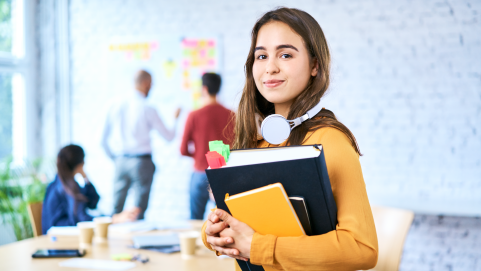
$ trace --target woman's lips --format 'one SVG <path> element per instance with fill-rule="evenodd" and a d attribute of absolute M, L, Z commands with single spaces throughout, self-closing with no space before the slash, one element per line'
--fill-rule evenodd
<path fill-rule="evenodd" d="M 268 81 L 264 81 L 263 84 L 268 88 L 273 88 L 279 86 L 283 83 L 284 83 L 284 80 L 266 80 Z"/>

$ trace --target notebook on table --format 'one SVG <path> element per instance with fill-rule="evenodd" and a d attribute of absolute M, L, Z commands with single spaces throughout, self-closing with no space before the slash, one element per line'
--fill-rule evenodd
<path fill-rule="evenodd" d="M 330 183 L 322 146 L 313 145 L 257 149 L 233 150 L 226 165 L 217 169 L 207 169 L 206 173 L 218 208 L 225 210 L 232 214 L 224 201 L 226 194 L 234 195 L 276 183 L 281 183 L 287 195 L 292 196 L 302 197 L 309 217 L 312 235 L 320 235 L 336 229 L 337 220 L 337 209 Z M 237 261 L 243 271 L 263 270 L 262 266 L 253 265 L 249 262 Z"/>
<path fill-rule="evenodd" d="M 133 243 L 133 247 L 138 249 L 149 248 L 162 248 L 175 246 L 179 246 L 180 242 L 178 235 L 179 234 L 173 233 L 169 233 L 171 234 L 148 235 L 134 236 L 132 239 Z"/>

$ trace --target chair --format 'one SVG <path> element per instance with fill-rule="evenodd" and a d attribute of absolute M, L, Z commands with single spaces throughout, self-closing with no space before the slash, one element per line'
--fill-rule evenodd
<path fill-rule="evenodd" d="M 386 207 L 376 206 L 372 206 L 372 210 L 377 233 L 379 249 L 378 260 L 377 265 L 371 270 L 382 271 L 398 271 L 403 250 L 404 242 L 411 225 L 414 218 L 414 214 L 412 211 Z"/>
<path fill-rule="evenodd" d="M 42 202 L 38 202 L 36 203 L 32 203 L 28 204 L 28 211 L 32 228 L 33 232 L 33 234 L 35 237 L 43 235 L 42 234 L 42 225 L 41 221 L 42 215 L 42 208 L 43 204 Z"/>

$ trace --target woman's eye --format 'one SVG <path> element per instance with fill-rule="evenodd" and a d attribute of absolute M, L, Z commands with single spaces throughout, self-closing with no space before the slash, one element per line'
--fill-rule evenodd
<path fill-rule="evenodd" d="M 283 54 L 282 53 L 281 58 L 290 58 L 293 57 L 289 54 Z"/>
<path fill-rule="evenodd" d="M 261 55 L 257 56 L 257 59 L 261 59 L 262 60 L 267 58 L 267 56 L 265 55 Z"/>

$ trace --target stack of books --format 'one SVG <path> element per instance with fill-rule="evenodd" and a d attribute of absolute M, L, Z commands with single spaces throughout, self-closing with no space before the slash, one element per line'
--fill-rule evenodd
<path fill-rule="evenodd" d="M 229 161 L 220 168 L 206 170 L 208 180 L 217 204 L 217 208 L 225 210 L 239 220 L 247 224 L 257 232 L 261 234 L 272 234 L 280 237 L 310 235 L 320 235 L 336 229 L 337 220 L 337 209 L 330 183 L 322 146 L 311 145 L 309 146 L 295 146 L 260 149 L 234 150 L 230 153 Z M 254 265 L 249 262 L 238 261 L 240 268 L 245 271 L 264 270 L 269 268 Z"/>

